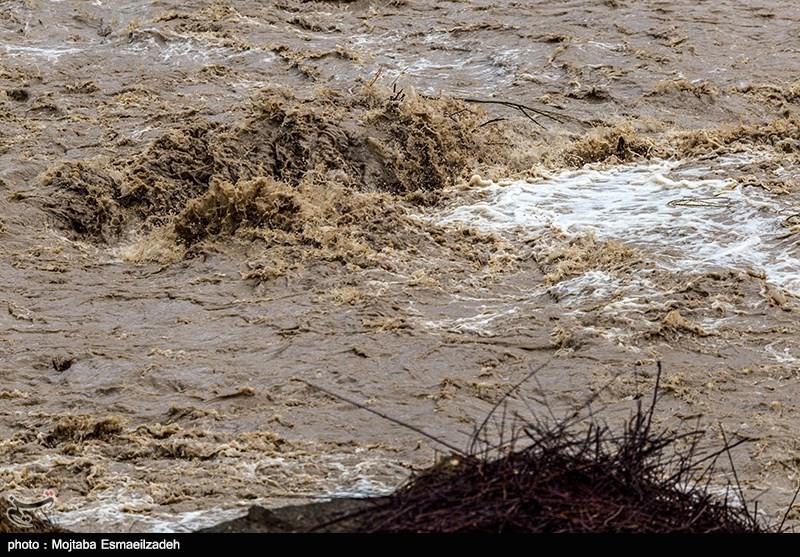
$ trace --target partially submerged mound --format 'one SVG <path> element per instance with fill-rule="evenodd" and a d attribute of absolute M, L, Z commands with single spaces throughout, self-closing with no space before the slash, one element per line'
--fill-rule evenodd
<path fill-rule="evenodd" d="M 720 450 L 704 455 L 698 446 L 704 432 L 656 433 L 651 429 L 661 372 L 660 364 L 651 406 L 643 411 L 640 400 L 636 411 L 619 434 L 592 418 L 584 422 L 575 417 L 552 423 L 533 418 L 522 422 L 510 440 L 494 448 L 485 432 L 491 413 L 474 434 L 472 446 L 484 446 L 483 451 L 457 454 L 441 461 L 360 517 L 359 532 L 616 533 L 757 533 L 766 531 L 747 507 L 726 496 L 722 501 L 709 490 L 709 479 L 714 472 L 713 462 L 744 440 L 728 443 Z M 501 422 L 501 439 L 508 439 L 507 424 Z M 737 483 L 730 481 L 731 493 L 742 494 Z"/>
<path fill-rule="evenodd" d="M 666 471 L 664 449 L 675 440 L 668 437 L 646 437 L 640 418 L 618 439 L 603 428 L 592 427 L 588 433 L 575 435 L 559 428 L 526 427 L 531 446 L 488 461 L 474 457 L 453 456 L 418 477 L 409 485 L 365 513 L 359 530 L 365 532 L 420 532 L 457 533 L 462 532 L 517 533 L 756 533 L 765 531 L 745 509 L 728 500 L 719 500 L 700 484 L 692 483 L 696 465 L 685 460 L 679 461 L 677 470 Z"/>

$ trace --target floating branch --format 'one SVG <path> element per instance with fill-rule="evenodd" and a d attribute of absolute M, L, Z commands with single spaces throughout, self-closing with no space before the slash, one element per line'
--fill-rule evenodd
<path fill-rule="evenodd" d="M 562 124 L 567 120 L 577 121 L 577 119 L 550 111 L 533 108 L 523 104 L 509 101 L 477 99 L 471 98 L 459 98 L 457 99 L 467 103 L 488 104 L 495 104 L 513 108 L 519 111 L 534 123 L 540 127 L 545 127 L 530 114 L 536 114 L 553 120 Z"/>
<path fill-rule="evenodd" d="M 405 94 L 402 89 L 398 89 L 396 80 L 392 86 L 392 94 L 389 99 L 390 102 L 397 102 L 401 101 L 405 98 Z"/>
<path fill-rule="evenodd" d="M 358 408 L 369 412 L 380 417 L 424 436 L 444 446 L 458 454 L 465 455 L 464 451 L 436 437 L 413 425 L 407 423 L 374 409 L 370 408 L 365 405 L 307 381 L 299 380 L 314 389 L 324 393 L 332 397 L 352 405 Z"/>
<path fill-rule="evenodd" d="M 507 119 L 502 117 L 497 117 L 499 118 L 494 118 L 487 121 L 479 125 L 478 128 L 481 128 L 490 124 L 500 121 L 504 121 Z"/>
<path fill-rule="evenodd" d="M 636 412 L 618 434 L 592 418 L 585 428 L 575 428 L 574 416 L 553 424 L 532 417 L 522 421 L 521 436 L 512 433 L 510 441 L 495 459 L 475 445 L 484 431 L 490 416 L 504 404 L 497 403 L 476 430 L 472 447 L 464 452 L 416 428 L 329 391 L 306 382 L 311 387 L 438 441 L 455 452 L 421 473 L 390 496 L 374 498 L 358 510 L 319 526 L 317 532 L 333 526 L 345 530 L 350 523 L 353 532 L 510 533 L 514 532 L 657 533 L 764 533 L 775 531 L 757 522 L 757 512 L 732 502 L 727 495 L 720 501 L 709 488 L 717 457 L 727 454 L 732 468 L 731 449 L 746 441 L 742 438 L 731 441 L 723 433 L 724 447 L 705 456 L 697 454 L 702 429 L 683 434 L 653 432 L 653 420 L 662 370 L 659 362 L 652 400 L 646 410 L 639 400 Z M 540 365 L 508 389 L 504 401 L 541 370 Z M 743 500 L 744 494 L 734 468 L 733 482 L 728 485 Z M 688 449 L 672 451 L 677 442 L 689 441 Z M 504 408 L 501 418 L 507 420 Z"/>

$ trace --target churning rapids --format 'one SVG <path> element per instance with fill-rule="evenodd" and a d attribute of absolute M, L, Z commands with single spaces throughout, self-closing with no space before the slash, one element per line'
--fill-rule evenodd
<path fill-rule="evenodd" d="M 48 488 L 57 494 L 51 517 L 74 531 L 190 531 L 242 514 L 252 503 L 272 507 L 322 498 L 389 493 L 444 450 L 428 438 L 315 389 L 314 385 L 413 425 L 450 445 L 467 446 L 473 429 L 529 370 L 544 367 L 507 400 L 507 415 L 568 415 L 596 395 L 591 410 L 613 424 L 628 417 L 639 399 L 653 391 L 657 361 L 664 366 L 656 425 L 677 431 L 705 427 L 711 446 L 734 434 L 748 438 L 732 456 L 745 496 L 757 499 L 766 520 L 780 521 L 800 480 L 800 321 L 800 7 L 772 0 L 503 2 L 498 0 L 204 1 L 7 0 L 0 5 L 0 461 L 0 495 L 33 500 Z M 714 480 L 722 491 L 731 478 L 724 462 Z"/>

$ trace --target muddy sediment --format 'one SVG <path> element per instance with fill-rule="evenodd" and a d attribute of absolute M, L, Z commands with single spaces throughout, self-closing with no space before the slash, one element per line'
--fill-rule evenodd
<path fill-rule="evenodd" d="M 57 491 L 56 520 L 75 531 L 194 530 L 244 513 L 253 503 L 272 508 L 301 500 L 385 494 L 434 461 L 442 449 L 429 439 L 312 388 L 315 383 L 424 430 L 450 444 L 467 444 L 473 427 L 529 370 L 545 363 L 532 382 L 509 398 L 510 412 L 570 413 L 593 397 L 611 421 L 624 418 L 653 386 L 656 361 L 664 367 L 658 424 L 677 431 L 703 422 L 712 442 L 734 433 L 749 439 L 734 454 L 738 478 L 768 519 L 781 519 L 795 489 L 799 299 L 791 269 L 800 269 L 796 218 L 800 178 L 800 90 L 795 80 L 798 10 L 771 2 L 539 3 L 530 7 L 496 2 L 203 2 L 192 11 L 174 2 L 102 4 L 32 2 L 6 2 L 0 10 L 0 251 L 3 262 L 0 482 L 4 492 L 30 498 L 48 488 Z M 513 209 L 496 205 L 520 180 L 539 190 L 566 176 L 600 176 L 623 168 L 658 173 L 664 188 L 676 188 L 673 210 L 651 226 L 657 239 L 676 231 L 671 246 L 594 231 L 516 219 Z M 679 264 L 703 249 L 677 233 L 679 216 L 744 230 L 736 211 L 746 206 L 765 224 L 757 241 L 727 246 L 718 229 L 719 252 L 736 252 L 707 264 Z M 546 199 L 558 210 L 600 214 L 600 205 L 569 205 L 556 195 Z M 762 266 L 744 264 L 748 250 L 763 252 Z M 692 193 L 714 182 L 722 198 Z"/>

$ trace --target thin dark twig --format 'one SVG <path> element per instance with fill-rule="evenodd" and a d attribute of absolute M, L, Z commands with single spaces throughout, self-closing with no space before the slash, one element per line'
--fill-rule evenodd
<path fill-rule="evenodd" d="M 454 117 L 464 112 L 470 112 L 470 109 L 466 108 L 462 108 L 454 112 L 447 114 L 447 116 L 455 121 L 456 121 Z"/>
<path fill-rule="evenodd" d="M 720 429 L 724 444 L 724 449 L 727 453 L 735 483 L 736 488 L 739 494 L 740 499 L 743 504 L 746 502 L 745 496 L 734 464 L 730 450 L 732 447 L 729 443 L 724 429 L 720 423 Z M 744 510 L 745 514 L 754 522 L 756 520 L 754 516 L 751 517 L 747 506 L 745 503 Z"/>
<path fill-rule="evenodd" d="M 494 118 L 487 121 L 476 127 L 481 128 L 488 125 L 496 122 L 508 120 L 506 118 L 502 117 L 497 117 L 499 118 Z"/>
<path fill-rule="evenodd" d="M 483 421 L 478 427 L 473 435 L 473 438 L 470 444 L 470 453 L 474 448 L 476 443 L 481 433 L 484 429 L 490 419 L 501 404 L 525 383 L 548 365 L 552 361 L 553 357 L 552 355 L 548 360 L 536 367 L 515 384 L 498 400 L 487 414 Z"/>
<path fill-rule="evenodd" d="M 528 112 L 549 118 L 557 122 L 562 123 L 566 120 L 578 120 L 569 116 L 541 109 L 537 109 L 523 104 L 510 101 L 467 98 L 457 98 L 464 102 L 482 104 L 495 104 L 509 107 L 518 110 L 535 123 L 541 127 L 543 127 L 540 123 L 532 118 Z"/>
<path fill-rule="evenodd" d="M 389 421 L 418 433 L 453 451 L 458 454 L 464 456 L 468 456 L 463 450 L 426 432 L 420 428 L 388 415 L 374 409 L 370 408 L 363 404 L 319 386 L 304 380 L 300 379 L 300 381 L 315 389 L 335 398 L 352 405 L 358 408 L 369 412 Z"/>
<path fill-rule="evenodd" d="M 778 528 L 778 532 L 783 532 L 784 525 L 787 520 L 791 510 L 800 493 L 800 485 L 795 492 L 793 498 L 790 503 L 785 512 Z"/>
<path fill-rule="evenodd" d="M 659 386 L 662 373 L 662 365 L 660 359 L 657 363 L 657 372 L 655 384 L 653 391 L 653 396 L 649 412 L 648 413 L 648 419 L 647 424 L 645 430 L 645 436 L 648 436 L 650 432 L 653 415 L 655 411 L 657 400 Z"/>

